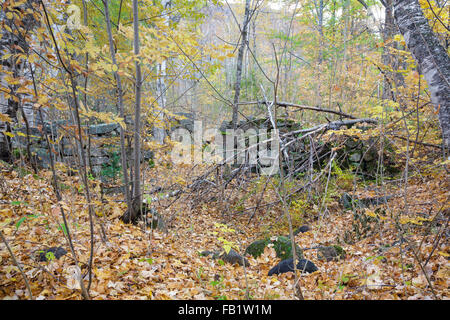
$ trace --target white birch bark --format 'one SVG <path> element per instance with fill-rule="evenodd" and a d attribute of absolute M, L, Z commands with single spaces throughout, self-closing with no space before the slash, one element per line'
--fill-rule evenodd
<path fill-rule="evenodd" d="M 439 42 L 436 36 L 431 29 L 427 20 L 424 16 L 418 0 L 396 0 L 394 3 L 394 17 L 400 31 L 404 37 L 407 46 L 419 66 L 424 77 L 428 84 L 428 87 L 431 93 L 431 101 L 439 111 L 439 119 L 442 132 L 444 145 L 448 152 L 450 144 L 450 59 L 446 51 Z"/>

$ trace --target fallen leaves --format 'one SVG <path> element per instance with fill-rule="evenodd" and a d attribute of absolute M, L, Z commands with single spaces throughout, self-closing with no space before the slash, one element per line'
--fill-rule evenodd
<path fill-rule="evenodd" d="M 292 283 L 295 276 L 291 273 L 268 277 L 268 270 L 278 262 L 275 250 L 267 246 L 259 258 L 247 257 L 251 264 L 246 268 L 247 278 L 246 283 L 243 268 L 200 256 L 199 252 L 233 246 L 240 251 L 261 235 L 261 226 L 270 225 L 267 221 L 249 223 L 246 215 L 236 216 L 231 224 L 224 224 L 221 211 L 216 208 L 217 203 L 205 203 L 198 207 L 188 207 L 188 201 L 177 201 L 166 214 L 174 214 L 173 226 L 167 233 L 124 224 L 119 219 L 126 205 L 106 196 L 106 203 L 96 202 L 98 212 L 102 213 L 99 219 L 107 233 L 108 241 L 104 243 L 96 231 L 94 254 L 95 260 L 90 294 L 95 299 L 244 299 L 247 286 L 252 299 L 293 299 Z M 65 192 L 63 203 L 57 204 L 51 187 L 51 176 L 44 170 L 37 180 L 31 176 L 21 180 L 14 171 L 6 174 L 7 186 L 0 196 L 0 224 L 2 231 L 11 243 L 14 252 L 23 265 L 34 295 L 39 299 L 80 299 L 80 276 L 86 276 L 90 242 L 87 207 L 82 195 L 70 188 Z M 399 239 L 389 216 L 402 212 L 399 219 L 410 232 L 410 242 L 418 247 L 424 235 L 422 228 L 429 226 L 434 214 L 416 216 L 414 210 L 404 213 L 404 198 L 390 201 L 390 210 L 378 226 L 381 231 L 353 244 L 340 244 L 347 254 L 346 260 L 330 261 L 318 261 L 316 249 L 304 251 L 305 258 L 315 261 L 319 270 L 313 273 L 299 276 L 305 299 L 430 299 L 429 284 L 406 243 L 393 245 Z M 352 224 L 353 212 L 329 214 L 325 220 L 312 223 L 310 231 L 296 236 L 296 242 L 303 248 L 313 247 L 319 244 L 333 244 Z M 445 243 L 432 250 L 437 228 L 423 240 L 420 253 L 424 258 L 433 253 L 425 269 L 440 298 L 448 298 L 449 248 Z M 441 180 L 435 178 L 424 187 L 422 183 L 412 181 L 408 190 L 410 208 L 433 213 L 438 212 L 448 192 Z M 51 262 L 38 263 L 31 253 L 43 246 L 67 246 L 59 224 L 61 219 L 60 204 L 66 210 L 80 266 L 75 266 L 71 253 Z M 5 249 L 0 251 L 0 296 L 5 299 L 26 299 L 23 280 Z M 169 173 L 160 168 L 155 168 L 155 179 L 171 178 Z M 371 218 L 382 217 L 375 209 L 369 208 L 364 213 Z M 276 222 L 277 208 L 267 212 L 267 218 Z M 69 186 L 79 183 L 68 178 L 61 182 Z M 432 203 L 427 207 L 415 203 Z M 20 204 L 11 206 L 12 200 Z M 273 198 L 268 192 L 268 202 Z M 188 172 L 184 167 L 179 173 Z M 23 218 L 32 215 L 36 218 Z"/>

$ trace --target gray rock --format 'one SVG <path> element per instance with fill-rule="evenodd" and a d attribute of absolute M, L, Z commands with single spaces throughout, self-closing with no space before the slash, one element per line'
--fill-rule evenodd
<path fill-rule="evenodd" d="M 327 262 L 331 261 L 345 258 L 345 252 L 341 247 L 332 245 L 334 246 L 319 247 L 318 250 L 317 255 L 319 260 L 326 260 Z"/>
<path fill-rule="evenodd" d="M 247 259 L 242 257 L 242 256 L 233 249 L 230 249 L 229 253 L 218 251 L 213 251 L 207 250 L 200 252 L 201 257 L 202 256 L 210 256 L 214 259 L 220 259 L 227 263 L 233 264 L 237 264 L 241 266 L 243 266 L 242 259 L 244 259 L 245 266 L 249 266 L 250 265 Z"/>
<path fill-rule="evenodd" d="M 301 226 L 294 231 L 294 235 L 298 235 L 300 233 L 308 232 L 310 229 L 310 227 L 306 225 L 302 225 L 304 226 Z"/>
<path fill-rule="evenodd" d="M 100 165 L 105 164 L 109 162 L 109 157 L 91 157 L 91 162 L 93 166 L 96 165 Z"/>
<path fill-rule="evenodd" d="M 108 155 L 107 149 L 106 151 L 105 148 L 102 148 L 95 146 L 91 146 L 90 153 L 91 157 L 103 157 Z"/>
<path fill-rule="evenodd" d="M 121 126 L 117 123 L 113 123 L 109 124 L 103 124 L 93 125 L 89 126 L 89 133 L 93 135 L 104 135 L 110 133 L 111 133 L 115 130 L 119 130 L 119 126 Z"/>
<path fill-rule="evenodd" d="M 71 156 L 75 155 L 75 151 L 73 147 L 69 145 L 64 145 L 63 148 L 63 155 L 66 156 Z"/>
<path fill-rule="evenodd" d="M 154 158 L 154 152 L 150 150 L 143 150 L 142 153 L 142 159 L 145 160 L 149 160 Z"/>
<path fill-rule="evenodd" d="M 352 153 L 349 158 L 350 161 L 355 162 L 360 162 L 361 158 L 361 154 L 359 153 Z"/>
<path fill-rule="evenodd" d="M 275 274 L 279 274 L 289 272 L 293 272 L 294 270 L 293 258 L 289 258 L 280 262 L 269 271 L 268 276 L 271 276 Z M 310 273 L 317 271 L 318 269 L 313 262 L 306 259 L 299 259 L 297 264 L 296 269 L 302 271 Z"/>
<path fill-rule="evenodd" d="M 47 149 L 36 149 L 36 153 L 38 161 L 38 165 L 46 169 L 50 168 L 50 156 Z"/>
<path fill-rule="evenodd" d="M 376 206 L 382 204 L 384 204 L 392 198 L 393 198 L 393 195 L 378 197 L 363 198 L 359 199 L 350 195 L 351 194 L 345 193 L 341 196 L 340 202 L 344 209 L 348 210 L 352 209 L 352 203 L 358 208 L 365 208 L 373 205 Z"/>
<path fill-rule="evenodd" d="M 225 262 L 232 264 L 238 264 L 241 266 L 243 266 L 243 261 L 244 259 L 245 266 L 249 266 L 249 263 L 247 259 L 243 257 L 233 249 L 229 249 L 231 250 L 227 253 L 224 252 L 223 254 L 218 257 Z"/>
<path fill-rule="evenodd" d="M 52 247 L 50 248 L 36 251 L 39 254 L 38 259 L 38 261 L 43 262 L 48 261 L 48 257 L 51 256 L 54 256 L 54 258 L 58 259 L 62 256 L 66 254 L 67 254 L 67 252 L 64 248 L 60 247 Z"/>

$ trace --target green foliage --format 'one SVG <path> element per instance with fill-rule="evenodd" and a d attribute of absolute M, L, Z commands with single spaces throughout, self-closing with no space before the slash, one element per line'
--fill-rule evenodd
<path fill-rule="evenodd" d="M 102 164 L 102 169 L 100 173 L 101 176 L 109 178 L 114 179 L 121 174 L 122 169 L 121 164 L 121 156 L 119 151 L 113 151 L 109 153 L 110 162 L 108 163 Z"/>
<path fill-rule="evenodd" d="M 16 206 L 25 205 L 23 206 L 28 206 L 28 203 L 20 201 L 11 201 L 10 204 Z"/>
<path fill-rule="evenodd" d="M 151 258 L 143 258 L 139 259 L 139 262 L 147 262 L 149 264 L 153 264 L 153 259 Z"/>
<path fill-rule="evenodd" d="M 22 178 L 30 174 L 32 174 L 32 172 L 24 168 L 20 167 L 15 167 L 17 168 L 13 168 L 17 171 L 19 177 Z"/>
<path fill-rule="evenodd" d="M 58 229 L 63 231 L 63 232 L 66 236 L 68 235 L 66 225 L 63 223 L 61 223 L 58 227 Z"/>
<path fill-rule="evenodd" d="M 223 282 L 224 278 L 223 276 L 219 276 L 221 277 L 217 280 L 214 280 L 209 283 L 215 288 L 225 288 L 224 284 Z"/>
<path fill-rule="evenodd" d="M 306 212 L 310 209 L 310 205 L 307 200 L 306 202 L 306 198 L 304 195 L 303 197 L 295 200 L 291 202 L 290 213 L 291 214 L 292 222 L 295 225 L 299 225 L 303 223 L 305 212 Z"/>
<path fill-rule="evenodd" d="M 13 154 L 14 158 L 18 159 L 22 156 L 20 155 L 25 153 L 25 150 L 21 148 L 14 148 L 12 151 L 12 156 Z"/>
<path fill-rule="evenodd" d="M 35 214 L 31 215 L 28 215 L 21 218 L 19 220 L 16 224 L 16 230 L 18 230 L 20 226 L 24 221 L 28 219 L 32 219 L 36 218 L 40 216 L 40 214 Z"/>
<path fill-rule="evenodd" d="M 16 224 L 16 230 L 18 230 L 18 229 L 22 223 L 26 220 L 27 217 L 22 217 Z"/>
<path fill-rule="evenodd" d="M 249 245 L 246 249 L 245 253 L 252 255 L 255 258 L 259 257 L 263 253 L 266 246 L 271 245 L 276 252 L 278 258 L 284 260 L 292 257 L 292 247 L 291 242 L 289 237 L 279 236 L 272 240 L 268 238 L 260 240 L 255 241 Z M 301 248 L 295 243 L 296 253 L 298 258 L 301 259 L 303 258 L 303 253 Z"/>
<path fill-rule="evenodd" d="M 224 249 L 226 254 L 228 254 L 233 247 L 237 250 L 239 250 L 238 248 L 233 241 L 229 241 L 226 239 L 222 237 L 217 237 L 217 241 L 218 239 L 222 244 L 223 249 Z M 230 228 L 226 225 L 225 224 L 215 223 L 215 227 L 218 228 L 221 233 L 234 233 L 235 231 L 234 229 Z M 212 232 L 212 234 L 217 235 L 218 235 L 218 232 Z"/>
<path fill-rule="evenodd" d="M 353 168 L 344 169 L 344 170 L 340 168 L 337 162 L 333 161 L 332 165 L 332 169 L 331 173 L 333 177 L 333 185 L 335 185 L 341 189 L 348 191 L 352 189 L 353 185 L 353 182 L 355 178 L 353 172 L 352 174 Z"/>
<path fill-rule="evenodd" d="M 64 183 L 60 182 L 58 182 L 58 186 L 61 191 L 70 190 L 71 188 L 72 187 Z"/>
<path fill-rule="evenodd" d="M 332 245 L 336 251 L 337 254 L 342 257 L 345 256 L 346 252 L 345 251 L 341 246 L 337 245 Z"/>
<path fill-rule="evenodd" d="M 48 261 L 52 261 L 56 258 L 55 257 L 54 253 L 49 251 L 49 252 L 46 253 L 45 256 L 47 260 Z"/>

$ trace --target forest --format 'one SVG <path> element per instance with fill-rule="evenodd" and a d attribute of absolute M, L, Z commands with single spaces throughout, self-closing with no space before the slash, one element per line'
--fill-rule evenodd
<path fill-rule="evenodd" d="M 450 4 L 442 0 L 0 0 L 0 300 L 449 300 L 450 257 L 449 234 L 450 202 Z"/>

